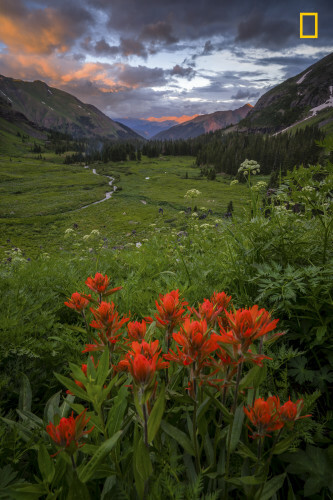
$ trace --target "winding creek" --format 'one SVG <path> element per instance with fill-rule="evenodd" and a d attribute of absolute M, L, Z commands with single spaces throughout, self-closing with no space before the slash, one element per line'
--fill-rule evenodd
<path fill-rule="evenodd" d="M 116 191 L 117 187 L 113 185 L 113 183 L 115 179 L 113 177 L 106 175 L 102 175 L 109 179 L 109 186 L 112 187 L 112 190 L 108 192 L 105 193 L 105 198 L 102 199 L 94 202 L 90 203 L 89 204 L 79 208 L 80 209 L 74 210 L 76 211 L 84 209 L 93 205 L 101 203 L 111 198 L 112 194 Z M 101 175 L 97 173 L 95 168 L 92 169 L 93 174 L 97 175 Z M 88 169 L 90 168 L 88 165 L 83 168 Z"/>

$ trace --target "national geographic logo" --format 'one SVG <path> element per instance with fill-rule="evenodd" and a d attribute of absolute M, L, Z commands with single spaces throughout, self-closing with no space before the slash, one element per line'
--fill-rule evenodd
<path fill-rule="evenodd" d="M 300 38 L 318 38 L 318 13 L 307 13 L 304 12 L 300 13 Z M 305 35 L 303 32 L 303 18 L 306 16 L 310 16 L 314 17 L 314 34 L 309 35 Z"/>

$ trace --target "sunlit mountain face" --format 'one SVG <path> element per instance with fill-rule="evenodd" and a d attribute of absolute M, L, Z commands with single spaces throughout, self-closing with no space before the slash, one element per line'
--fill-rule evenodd
<path fill-rule="evenodd" d="M 317 39 L 299 39 L 299 14 L 309 8 L 301 1 L 291 0 L 286 8 L 285 2 L 267 1 L 236 1 L 194 0 L 190 3 L 186 0 L 111 0 L 84 0 L 79 3 L 74 0 L 13 0 L 0 3 L 0 75 L 28 81 L 40 80 L 48 85 L 72 94 L 85 103 L 92 104 L 113 119 L 143 119 L 156 124 L 169 121 L 179 124 L 204 114 L 239 109 L 247 103 L 254 105 L 266 91 L 292 76 L 300 73 L 316 61 L 333 51 L 332 10 L 330 0 L 318 0 L 309 10 L 318 12 L 319 28 Z"/>

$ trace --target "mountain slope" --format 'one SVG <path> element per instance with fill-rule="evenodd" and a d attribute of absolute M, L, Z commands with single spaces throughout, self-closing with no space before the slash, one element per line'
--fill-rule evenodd
<path fill-rule="evenodd" d="M 0 96 L 11 103 L 13 110 L 26 116 L 27 119 L 43 127 L 69 133 L 75 138 L 82 137 L 102 137 L 115 140 L 138 139 L 142 139 L 135 132 L 113 121 L 92 105 L 82 103 L 79 99 L 68 93 L 55 88 L 50 87 L 45 83 L 40 81 L 26 82 L 5 77 L 0 75 Z"/>
<path fill-rule="evenodd" d="M 261 97 L 246 118 L 239 123 L 238 128 L 241 129 L 245 128 L 249 131 L 269 132 L 267 133 L 282 131 L 295 124 L 296 125 L 304 120 L 304 124 L 313 117 L 323 115 L 323 126 L 330 122 L 330 117 L 327 118 L 327 112 L 333 105 L 333 53 L 329 55 L 315 63 L 301 73 L 289 79 L 270 90 Z"/>
<path fill-rule="evenodd" d="M 167 120 L 162 122 L 152 121 L 144 119 L 128 118 L 117 118 L 116 121 L 130 128 L 143 137 L 147 139 L 151 138 L 160 132 L 168 129 L 179 124 L 174 120 Z"/>
<path fill-rule="evenodd" d="M 153 137 L 153 139 L 160 140 L 172 140 L 193 138 L 203 134 L 225 128 L 227 126 L 236 124 L 241 120 L 246 117 L 252 107 L 249 103 L 235 110 L 219 111 L 209 114 L 200 115 L 191 120 L 178 125 L 174 126 L 167 130 L 159 133 Z"/>

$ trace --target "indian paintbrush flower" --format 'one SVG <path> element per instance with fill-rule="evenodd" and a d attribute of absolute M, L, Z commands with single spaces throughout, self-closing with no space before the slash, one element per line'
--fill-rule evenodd
<path fill-rule="evenodd" d="M 89 276 L 85 282 L 85 284 L 93 291 L 101 295 L 109 295 L 121 289 L 122 289 L 122 287 L 118 287 L 111 289 L 107 290 L 110 284 L 110 280 L 106 274 L 105 276 L 100 273 L 96 273 L 94 278 L 90 277 Z"/>
<path fill-rule="evenodd" d="M 73 414 L 67 418 L 61 418 L 59 423 L 56 427 L 51 421 L 45 429 L 55 444 L 60 448 L 57 454 L 61 451 L 65 451 L 71 455 L 75 453 L 77 449 L 83 446 L 83 444 L 78 444 L 81 438 L 90 433 L 94 428 L 94 426 L 88 430 L 85 429 L 91 418 L 86 418 L 86 409 L 84 409 L 81 414 L 74 418 Z"/>
<path fill-rule="evenodd" d="M 256 430 L 249 428 L 252 432 L 252 438 L 261 438 L 266 436 L 270 437 L 268 433 L 281 429 L 284 425 L 280 418 L 279 410 L 280 408 L 280 399 L 276 396 L 270 396 L 266 401 L 262 398 L 257 398 L 254 402 L 253 406 L 248 408 L 248 409 L 244 407 L 244 412 Z"/>
<path fill-rule="evenodd" d="M 64 302 L 64 304 L 70 308 L 74 309 L 75 311 L 80 312 L 84 310 L 88 305 L 89 304 L 89 300 L 81 295 L 80 293 L 76 292 L 74 292 L 68 301 Z M 87 297 L 91 297 L 90 293 Z"/>

